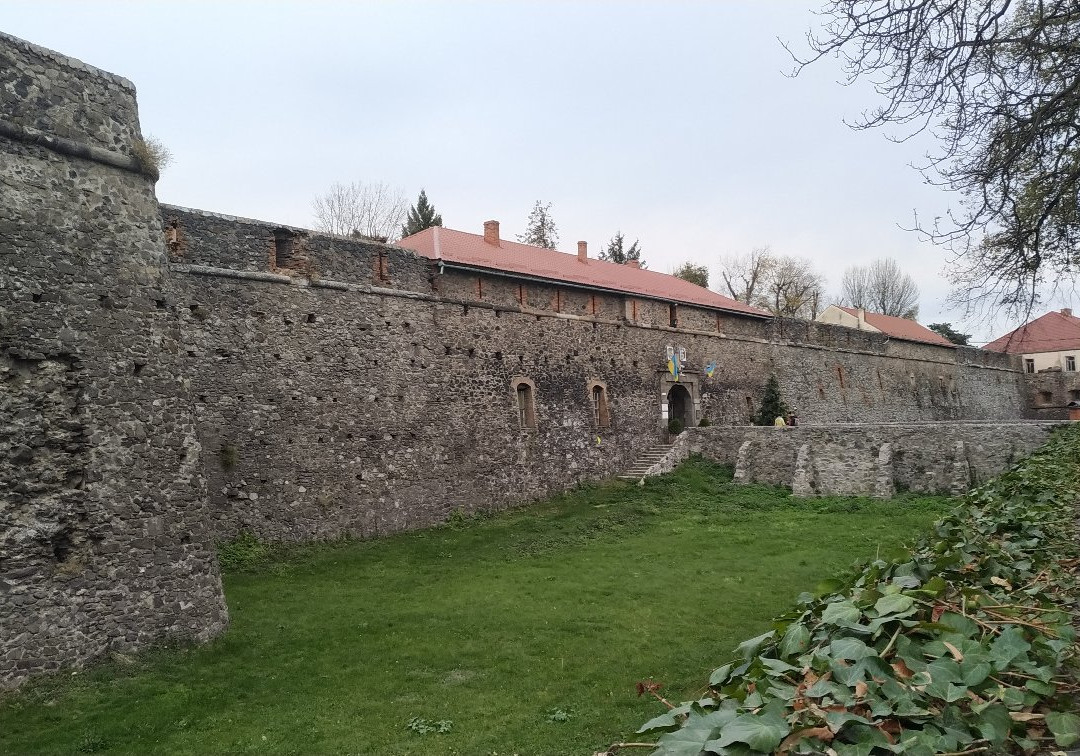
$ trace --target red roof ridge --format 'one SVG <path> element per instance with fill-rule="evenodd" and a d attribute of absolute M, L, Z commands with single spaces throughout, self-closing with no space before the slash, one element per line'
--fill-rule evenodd
<path fill-rule="evenodd" d="M 875 328 L 889 337 L 951 347 L 957 346 L 941 335 L 912 319 L 878 313 L 861 308 L 850 307 L 838 304 L 834 306 L 853 316 L 858 316 L 859 309 L 863 311 L 863 318 L 867 324 Z"/>
<path fill-rule="evenodd" d="M 1069 309 L 1052 311 L 1024 324 L 983 346 L 986 350 L 1016 354 L 1062 351 L 1080 349 L 1080 318 L 1073 315 Z"/>
<path fill-rule="evenodd" d="M 413 250 L 423 256 L 448 264 L 480 268 L 586 287 L 624 292 L 651 298 L 731 311 L 759 317 L 772 317 L 769 313 L 666 273 L 589 257 L 584 265 L 578 255 L 497 238 L 498 245 L 485 241 L 485 236 L 448 228 L 432 227 L 395 242 L 399 247 Z"/>

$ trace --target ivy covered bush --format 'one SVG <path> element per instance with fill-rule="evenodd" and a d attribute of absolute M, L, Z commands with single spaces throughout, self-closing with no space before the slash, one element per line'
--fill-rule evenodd
<path fill-rule="evenodd" d="M 869 563 L 847 583 L 826 585 L 818 595 L 802 594 L 794 610 L 775 621 L 774 629 L 739 645 L 733 660 L 712 672 L 705 697 L 673 708 L 643 725 L 637 738 L 655 737 L 655 753 L 672 755 L 777 753 L 852 756 L 894 753 L 910 754 L 1054 751 L 1080 743 L 1076 637 L 1072 621 L 1079 593 L 1076 503 L 1080 498 L 1080 427 L 1058 430 L 1043 447 L 1000 477 L 974 490 L 913 549 L 907 561 Z"/>

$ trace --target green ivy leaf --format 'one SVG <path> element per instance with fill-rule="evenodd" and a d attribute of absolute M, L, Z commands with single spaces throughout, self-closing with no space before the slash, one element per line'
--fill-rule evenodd
<path fill-rule="evenodd" d="M 759 714 L 743 714 L 724 726 L 715 742 L 716 746 L 724 747 L 734 743 L 744 743 L 754 750 L 771 754 L 791 729 L 782 715 L 775 710 L 767 709 Z"/>
<path fill-rule="evenodd" d="M 856 638 L 848 637 L 834 639 L 830 645 L 832 658 L 857 661 L 870 656 L 877 656 L 877 652 L 861 640 Z"/>
<path fill-rule="evenodd" d="M 1054 736 L 1057 746 L 1068 747 L 1080 741 L 1080 718 L 1077 714 L 1057 712 L 1048 712 L 1046 716 L 1046 724 Z"/>
<path fill-rule="evenodd" d="M 743 658 L 748 660 L 756 654 L 763 644 L 774 637 L 775 631 L 768 632 L 743 642 L 737 647 L 736 651 L 741 654 Z"/>
<path fill-rule="evenodd" d="M 637 734 L 642 734 L 655 732 L 668 731 L 672 730 L 680 726 L 681 722 L 681 717 L 689 713 L 691 709 L 691 704 L 685 703 L 666 712 L 648 721 L 637 730 Z"/>
<path fill-rule="evenodd" d="M 914 605 L 914 600 L 909 596 L 903 594 L 885 595 L 876 602 L 874 608 L 881 615 L 893 615 L 902 613 L 908 611 Z"/>
<path fill-rule="evenodd" d="M 1032 646 L 1024 639 L 1023 634 L 1017 626 L 1009 626 L 995 639 L 990 648 L 989 658 L 996 670 L 1003 670 L 1015 659 L 1028 651 Z"/>
<path fill-rule="evenodd" d="M 857 623 L 861 615 L 859 609 L 849 600 L 845 600 L 838 602 L 828 604 L 822 614 L 821 619 L 825 623 L 842 626 L 853 623 Z"/>
<path fill-rule="evenodd" d="M 732 666 L 732 664 L 730 663 L 718 668 L 711 674 L 709 681 L 709 686 L 716 687 L 722 685 L 728 680 Z"/>
<path fill-rule="evenodd" d="M 779 644 L 779 650 L 782 655 L 788 657 L 800 654 L 807 650 L 809 646 L 810 634 L 805 625 L 801 624 L 792 624 L 786 630 Z"/>
<path fill-rule="evenodd" d="M 723 708 L 718 710 L 702 714 L 696 711 L 691 711 L 683 727 L 678 730 L 664 734 L 657 741 L 657 753 L 667 756 L 698 756 L 707 741 L 711 740 L 721 728 L 736 717 L 735 710 L 728 708 Z"/>
<path fill-rule="evenodd" d="M 1012 721 L 1007 708 L 999 703 L 993 703 L 982 710 L 976 722 L 976 727 L 982 737 L 987 739 L 994 745 L 1001 745 L 1008 736 L 1011 727 Z"/>

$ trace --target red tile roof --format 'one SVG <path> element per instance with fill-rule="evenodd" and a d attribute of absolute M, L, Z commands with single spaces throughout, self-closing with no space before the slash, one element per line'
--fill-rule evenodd
<path fill-rule="evenodd" d="M 458 264 L 585 286 L 631 293 L 653 298 L 760 316 L 771 317 L 770 313 L 721 295 L 671 275 L 591 258 L 585 264 L 575 255 L 504 240 L 497 246 L 488 242 L 480 235 L 438 227 L 432 227 L 396 242 L 397 246 L 415 251 L 423 256 L 451 264 Z"/>
<path fill-rule="evenodd" d="M 866 323 L 893 338 L 908 340 L 947 346 L 956 346 L 940 335 L 913 320 L 865 311 L 864 316 Z M 857 308 L 838 306 L 840 309 L 857 318 L 858 314 Z"/>
<path fill-rule="evenodd" d="M 1025 354 L 1080 349 L 1080 318 L 1072 315 L 1070 310 L 1050 312 L 987 344 L 983 349 L 1014 354 Z"/>

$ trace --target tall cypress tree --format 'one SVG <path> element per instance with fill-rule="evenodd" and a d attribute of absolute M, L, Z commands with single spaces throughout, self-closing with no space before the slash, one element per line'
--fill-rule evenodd
<path fill-rule="evenodd" d="M 417 202 L 408 212 L 407 221 L 402 227 L 402 237 L 406 237 L 430 227 L 443 225 L 442 216 L 436 213 L 434 207 L 429 201 L 424 189 L 421 189 Z"/>
<path fill-rule="evenodd" d="M 788 408 L 781 398 L 779 383 L 775 375 L 770 375 L 765 386 L 761 407 L 758 412 L 752 420 L 753 424 L 765 426 L 772 425 L 776 417 L 781 416 L 786 417 L 788 413 Z"/>

